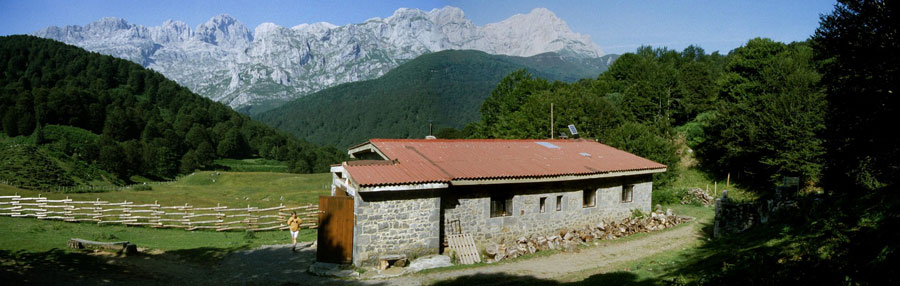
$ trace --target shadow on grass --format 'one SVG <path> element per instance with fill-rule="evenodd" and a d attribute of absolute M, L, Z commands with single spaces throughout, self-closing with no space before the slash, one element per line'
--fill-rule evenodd
<path fill-rule="evenodd" d="M 542 279 L 527 275 L 512 275 L 504 273 L 478 274 L 462 276 L 447 280 L 441 281 L 431 285 L 438 286 L 465 285 L 469 286 L 474 285 L 488 285 L 492 286 L 505 285 L 635 285 L 642 286 L 659 285 L 658 281 L 650 279 L 639 279 L 635 274 L 627 272 L 613 272 L 593 275 L 582 281 L 567 283 L 561 283 L 554 280 Z"/>
<path fill-rule="evenodd" d="M 84 284 L 96 284 L 111 276 L 124 278 L 129 277 L 133 278 L 141 273 L 136 273 L 131 269 L 106 263 L 104 259 L 78 252 L 70 252 L 58 249 L 53 249 L 45 252 L 33 252 L 0 250 L 0 264 L 3 268 L 0 272 L 0 280 L 6 285 L 61 285 Z"/>
<path fill-rule="evenodd" d="M 213 265 L 217 264 L 230 253 L 237 251 L 250 249 L 248 245 L 244 244 L 245 245 L 224 248 L 210 247 L 204 247 L 189 249 L 183 249 L 166 251 L 166 253 L 173 254 L 178 256 L 185 261 L 193 263 L 208 265 Z"/>
<path fill-rule="evenodd" d="M 55 249 L 44 252 L 33 252 L 0 250 L 0 285 L 160 285 L 164 284 L 179 285 L 197 284 L 202 285 L 360 285 L 375 286 L 386 285 L 387 282 L 359 281 L 328 277 L 314 276 L 306 271 L 315 260 L 316 249 L 305 247 L 293 252 L 289 246 L 272 246 L 250 250 L 243 246 L 232 248 L 214 248 L 208 247 L 171 251 L 164 254 L 138 254 L 125 257 L 111 253 L 98 255 L 86 252 Z M 171 260 L 170 254 L 177 255 L 179 259 Z"/>
<path fill-rule="evenodd" d="M 678 277 L 679 283 L 719 285 L 826 285 L 851 284 L 897 285 L 899 278 L 894 266 L 900 258 L 898 243 L 900 237 L 900 192 L 886 188 L 864 196 L 830 197 L 813 195 L 799 198 L 797 207 L 773 216 L 769 222 L 740 233 L 708 240 L 701 246 L 682 257 L 682 264 L 669 276 Z M 707 236 L 711 238 L 711 227 L 707 226 L 703 228 Z"/>

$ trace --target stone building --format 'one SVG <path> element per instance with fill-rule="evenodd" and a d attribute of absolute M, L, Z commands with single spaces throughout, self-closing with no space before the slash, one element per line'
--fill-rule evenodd
<path fill-rule="evenodd" d="M 332 167 L 333 178 L 332 195 L 353 197 L 352 262 L 358 266 L 373 262 L 381 256 L 399 254 L 415 256 L 442 252 L 446 235 L 461 233 L 471 233 L 478 244 L 532 234 L 549 234 L 563 228 L 581 227 L 600 220 L 627 217 L 635 208 L 648 213 L 651 209 L 652 174 L 666 171 L 666 166 L 612 147 L 590 140 L 509 140 L 374 139 L 350 148 L 349 153 L 355 159 Z"/>

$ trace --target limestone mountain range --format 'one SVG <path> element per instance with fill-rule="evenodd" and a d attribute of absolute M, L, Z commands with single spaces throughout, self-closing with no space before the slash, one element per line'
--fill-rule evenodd
<path fill-rule="evenodd" d="M 371 18 L 362 23 L 338 26 L 324 22 L 285 27 L 270 23 L 262 23 L 252 31 L 236 19 L 226 14 L 216 16 L 192 29 L 185 22 L 168 20 L 159 26 L 148 27 L 129 23 L 124 19 L 107 18 L 82 26 L 48 27 L 34 33 L 35 36 L 57 40 L 93 51 L 133 61 L 154 70 L 204 96 L 245 111 L 261 111 L 310 93 L 343 83 L 377 78 L 402 63 L 426 53 L 452 49 L 478 50 L 493 54 L 527 57 L 543 53 L 554 52 L 571 61 L 582 61 L 586 64 L 597 64 L 603 52 L 588 36 L 573 32 L 565 22 L 548 9 L 538 8 L 527 14 L 518 14 L 500 22 L 477 26 L 458 8 L 448 6 L 430 11 L 402 8 L 387 18 Z"/>

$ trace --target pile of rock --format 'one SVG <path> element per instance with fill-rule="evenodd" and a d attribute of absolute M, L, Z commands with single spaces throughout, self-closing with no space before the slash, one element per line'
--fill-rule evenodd
<path fill-rule="evenodd" d="M 715 198 L 706 191 L 701 188 L 690 188 L 687 193 L 682 197 L 681 204 L 690 204 L 695 202 L 704 205 L 710 205 L 715 202 Z"/>
<path fill-rule="evenodd" d="M 628 218 L 616 221 L 602 221 L 593 226 L 587 225 L 579 229 L 562 229 L 557 233 L 549 235 L 542 235 L 532 234 L 527 237 L 523 236 L 513 241 L 504 241 L 488 244 L 485 248 L 486 262 L 490 263 L 547 250 L 575 251 L 580 244 L 585 246 L 597 240 L 610 240 L 641 232 L 648 232 L 668 228 L 693 219 L 689 217 L 677 216 L 669 209 L 664 213 L 658 210 L 646 217 L 640 217 Z"/>

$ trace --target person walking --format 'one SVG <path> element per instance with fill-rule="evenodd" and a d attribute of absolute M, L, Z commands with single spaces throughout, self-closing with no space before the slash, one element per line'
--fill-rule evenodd
<path fill-rule="evenodd" d="M 288 220 L 287 223 L 289 226 L 291 236 L 293 244 L 292 251 L 296 251 L 297 240 L 301 222 L 302 224 L 302 219 L 298 218 L 295 211 L 292 211 L 291 216 Z"/>

